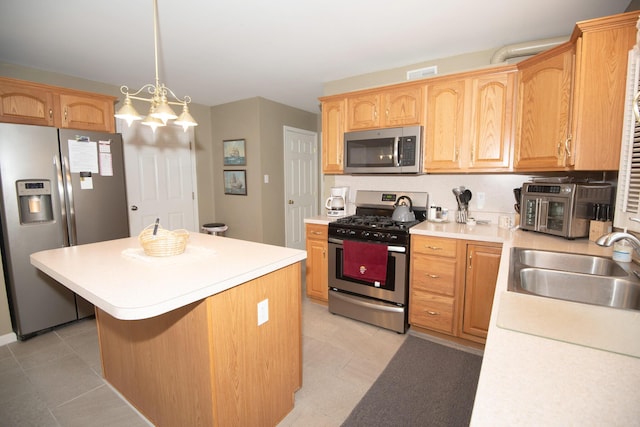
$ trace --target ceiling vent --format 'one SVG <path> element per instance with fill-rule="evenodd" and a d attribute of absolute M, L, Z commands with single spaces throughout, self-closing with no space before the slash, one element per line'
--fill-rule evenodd
<path fill-rule="evenodd" d="M 424 78 L 436 75 L 437 73 L 437 66 L 429 66 L 431 67 L 426 67 L 414 70 L 407 71 L 407 80 L 411 80 Z"/>

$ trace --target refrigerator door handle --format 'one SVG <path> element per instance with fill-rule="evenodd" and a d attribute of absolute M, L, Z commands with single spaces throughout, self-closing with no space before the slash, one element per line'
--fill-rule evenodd
<path fill-rule="evenodd" d="M 69 233 L 69 245 L 73 246 L 77 245 L 76 219 L 75 214 L 73 194 L 70 169 L 68 160 L 66 156 L 62 156 L 62 163 L 64 175 L 64 190 L 66 190 L 66 206 L 68 211 L 67 218 Z"/>
<path fill-rule="evenodd" d="M 66 201 L 64 187 L 64 181 L 62 173 L 62 168 L 61 164 L 60 159 L 58 155 L 54 155 L 53 161 L 56 174 L 58 182 L 58 186 L 60 209 L 61 216 L 60 225 L 62 228 L 63 243 L 65 247 L 69 245 L 69 241 L 67 223 L 67 216 Z"/>

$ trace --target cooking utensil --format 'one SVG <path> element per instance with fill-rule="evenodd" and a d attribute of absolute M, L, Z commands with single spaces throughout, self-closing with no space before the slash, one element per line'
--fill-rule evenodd
<path fill-rule="evenodd" d="M 468 206 L 469 201 L 472 199 L 472 194 L 470 190 L 466 189 L 465 189 L 462 194 L 462 199 L 464 203 L 464 204 Z"/>
<path fill-rule="evenodd" d="M 394 205 L 394 211 L 392 215 L 392 220 L 400 222 L 408 222 L 415 221 L 415 213 L 413 212 L 411 199 L 407 196 L 400 196 Z M 404 200 L 408 201 L 409 205 L 407 206 Z"/>

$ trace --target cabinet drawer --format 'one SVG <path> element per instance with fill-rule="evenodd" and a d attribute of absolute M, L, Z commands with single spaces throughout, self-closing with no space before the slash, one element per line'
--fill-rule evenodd
<path fill-rule="evenodd" d="M 449 334 L 453 334 L 454 330 L 454 300 L 453 298 L 436 295 L 424 292 L 411 292 L 410 299 L 409 324 L 419 326 L 435 330 Z"/>
<path fill-rule="evenodd" d="M 421 236 L 413 235 L 411 238 L 412 251 L 416 253 L 447 257 L 454 258 L 456 257 L 457 243 L 456 239 L 441 238 L 428 236 Z"/>
<path fill-rule="evenodd" d="M 451 296 L 455 295 L 456 260 L 447 258 L 422 256 L 413 258 L 411 268 L 411 283 L 412 289 L 419 289 L 440 294 Z"/>
<path fill-rule="evenodd" d="M 319 224 L 306 224 L 306 238 L 316 240 L 328 240 L 328 226 Z"/>

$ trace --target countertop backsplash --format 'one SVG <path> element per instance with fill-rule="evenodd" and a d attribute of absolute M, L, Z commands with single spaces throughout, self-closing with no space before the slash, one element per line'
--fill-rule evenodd
<path fill-rule="evenodd" d="M 463 186 L 470 190 L 473 195 L 469 205 L 469 216 L 479 220 L 489 220 L 492 224 L 497 224 L 500 216 L 509 215 L 513 224 L 515 216 L 514 204 L 516 203 L 513 192 L 514 188 L 521 187 L 523 183 L 532 179 L 535 175 L 515 174 L 429 174 L 423 175 L 324 175 L 323 202 L 328 197 L 331 186 L 349 186 L 349 196 L 347 213 L 352 214 L 355 210 L 355 198 L 357 190 L 424 191 L 429 192 L 429 206 L 438 206 L 449 209 L 450 220 L 454 220 L 457 207 L 456 199 L 452 191 L 454 187 Z M 611 176 L 604 177 L 602 173 L 574 173 L 570 174 L 565 172 L 546 176 L 573 176 L 595 180 L 606 179 L 611 182 Z M 615 185 L 618 175 L 614 173 L 613 181 Z M 484 193 L 484 204 L 481 200 L 480 193 Z M 324 204 L 322 204 L 321 214 L 325 212 Z"/>

